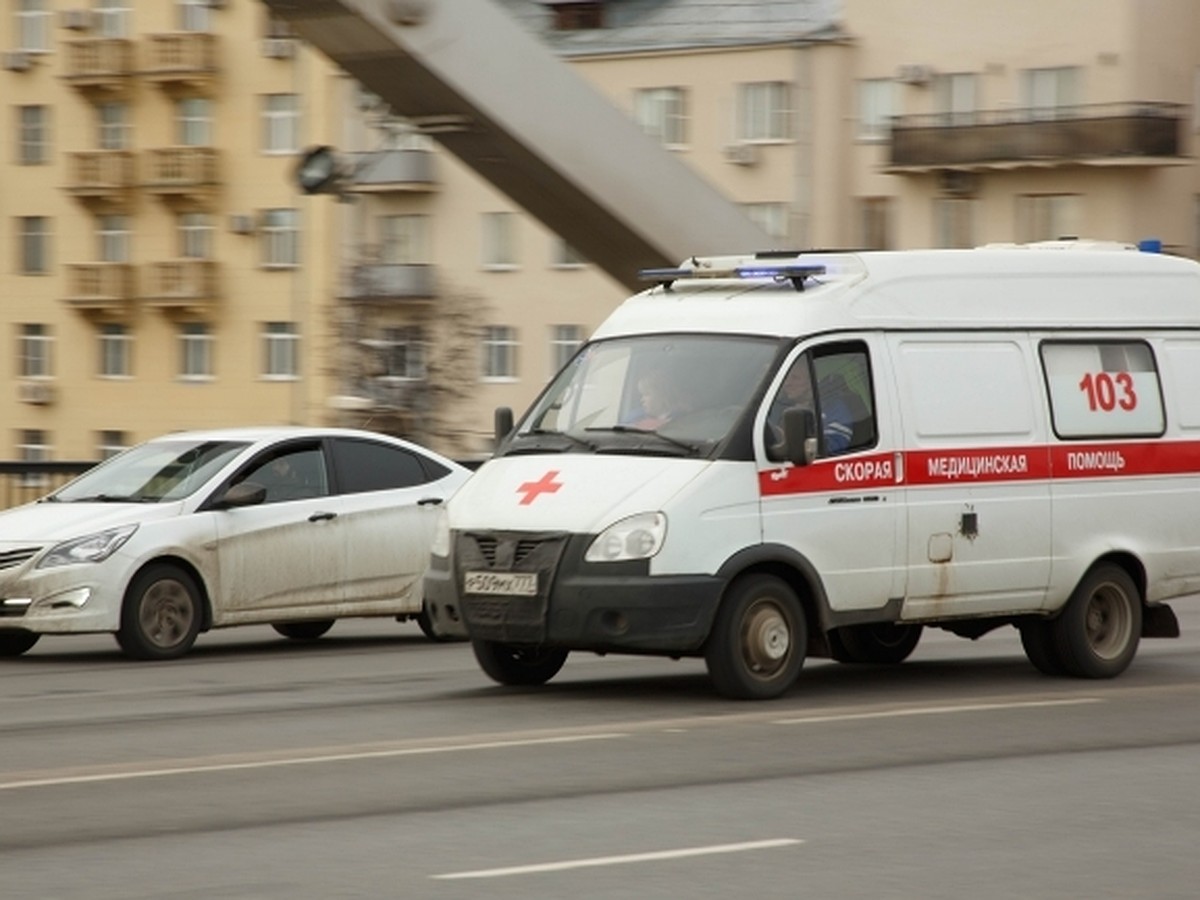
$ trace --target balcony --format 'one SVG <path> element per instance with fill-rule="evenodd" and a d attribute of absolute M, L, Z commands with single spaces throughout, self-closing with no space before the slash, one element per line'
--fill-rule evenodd
<path fill-rule="evenodd" d="M 118 93 L 124 91 L 134 70 L 134 44 L 128 40 L 117 38 L 90 38 L 65 42 L 66 56 L 64 81 L 80 90 Z"/>
<path fill-rule="evenodd" d="M 146 306 L 163 309 L 201 309 L 211 307 L 218 298 L 217 292 L 218 270 L 217 263 L 211 260 L 187 258 L 156 262 L 151 265 L 149 289 L 143 296 L 143 301 Z"/>
<path fill-rule="evenodd" d="M 150 54 L 149 66 L 141 74 L 148 80 L 166 88 L 180 87 L 210 89 L 217 75 L 216 54 L 216 35 L 204 32 L 177 32 L 150 35 Z"/>
<path fill-rule="evenodd" d="M 434 171 L 435 155 L 432 151 L 423 149 L 394 149 L 352 154 L 353 173 L 346 188 L 347 193 L 426 192 L 433 190 L 437 185 Z"/>
<path fill-rule="evenodd" d="M 341 299 L 369 302 L 384 302 L 418 300 L 431 300 L 435 298 L 435 266 L 427 264 L 370 263 L 351 266 L 346 272 L 346 284 Z"/>
<path fill-rule="evenodd" d="M 899 116 L 892 120 L 890 158 L 885 170 L 893 173 L 926 171 L 943 168 L 1007 169 L 1072 165 L 1123 165 L 1156 166 L 1183 164 L 1181 135 L 1185 106 L 1172 103 L 1134 102 L 1066 107 L 1051 110 L 1027 109 L 954 114 Z"/>
<path fill-rule="evenodd" d="M 147 177 L 143 185 L 147 191 L 165 197 L 206 199 L 218 185 L 218 151 L 211 147 L 179 146 L 148 150 Z"/>
<path fill-rule="evenodd" d="M 74 308 L 89 311 L 123 313 L 136 295 L 136 275 L 134 266 L 127 263 L 105 262 L 67 264 L 68 283 L 67 295 L 62 299 Z"/>
<path fill-rule="evenodd" d="M 67 183 L 64 189 L 74 196 L 83 200 L 101 201 L 116 205 L 124 204 L 136 182 L 136 169 L 134 153 L 122 150 L 89 150 L 67 152 Z"/>

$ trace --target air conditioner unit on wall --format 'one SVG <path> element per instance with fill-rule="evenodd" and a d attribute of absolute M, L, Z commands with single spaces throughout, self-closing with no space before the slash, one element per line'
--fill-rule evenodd
<path fill-rule="evenodd" d="M 255 229 L 254 216 L 247 214 L 233 214 L 229 216 L 229 229 L 232 233 L 239 234 L 251 234 Z"/>
<path fill-rule="evenodd" d="M 294 40 L 283 38 L 269 38 L 262 41 L 262 56 L 275 59 L 290 59 L 294 57 L 295 53 L 295 44 Z"/>
<path fill-rule="evenodd" d="M 54 384 L 48 381 L 36 380 L 23 380 L 18 382 L 17 388 L 19 401 L 25 403 L 43 405 L 52 403 L 54 399 Z"/>
<path fill-rule="evenodd" d="M 69 9 L 63 11 L 61 20 L 63 27 L 73 30 L 82 31 L 89 31 L 93 26 L 93 12 L 89 9 Z"/>
<path fill-rule="evenodd" d="M 18 72 L 23 71 L 28 71 L 32 65 L 32 57 L 27 51 L 15 50 L 13 51 L 7 51 L 0 55 L 0 67 L 5 70 Z"/>
<path fill-rule="evenodd" d="M 727 162 L 738 165 L 749 166 L 756 164 L 758 160 L 758 148 L 755 144 L 741 142 L 726 145 L 723 149 L 724 158 Z"/>
<path fill-rule="evenodd" d="M 933 67 L 928 65 L 906 64 L 899 67 L 897 71 L 896 80 L 902 83 L 917 86 L 929 85 L 935 74 Z"/>

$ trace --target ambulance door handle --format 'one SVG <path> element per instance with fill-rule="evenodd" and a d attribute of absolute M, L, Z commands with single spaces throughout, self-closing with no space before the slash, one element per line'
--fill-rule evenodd
<path fill-rule="evenodd" d="M 444 502 L 444 498 L 440 497 L 427 497 L 417 500 L 417 506 L 436 506 L 440 505 Z"/>
<path fill-rule="evenodd" d="M 333 520 L 338 515 L 334 512 L 328 511 L 318 511 L 311 514 L 308 518 L 308 522 L 315 522 Z"/>

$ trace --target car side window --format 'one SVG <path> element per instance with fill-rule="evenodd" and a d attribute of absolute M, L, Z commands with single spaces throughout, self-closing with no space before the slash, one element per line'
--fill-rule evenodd
<path fill-rule="evenodd" d="M 329 485 L 323 453 L 319 445 L 301 448 L 294 448 L 268 456 L 261 460 L 238 480 L 262 485 L 268 491 L 264 503 L 274 503 L 328 496 Z"/>
<path fill-rule="evenodd" d="M 434 480 L 428 473 L 417 455 L 402 448 L 367 440 L 351 439 L 338 439 L 333 442 L 333 456 L 339 493 L 347 494 L 396 489 L 415 486 Z"/>

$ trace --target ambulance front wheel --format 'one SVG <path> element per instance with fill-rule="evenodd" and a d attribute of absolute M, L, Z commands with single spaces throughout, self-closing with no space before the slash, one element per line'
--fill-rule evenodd
<path fill-rule="evenodd" d="M 732 699 L 766 699 L 779 696 L 793 684 L 803 663 L 807 640 L 807 628 L 803 611 L 795 593 L 783 580 L 770 575 L 758 574 L 740 578 L 731 584 L 721 605 L 705 648 L 705 658 L 711 680 L 719 693 Z"/>
<path fill-rule="evenodd" d="M 487 675 L 500 684 L 514 686 L 540 685 L 550 680 L 563 667 L 568 655 L 567 649 L 550 648 L 533 645 L 520 645 L 484 640 L 473 640 L 472 645 L 475 656 L 480 666 Z"/>

